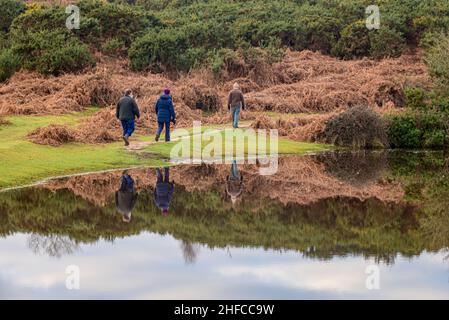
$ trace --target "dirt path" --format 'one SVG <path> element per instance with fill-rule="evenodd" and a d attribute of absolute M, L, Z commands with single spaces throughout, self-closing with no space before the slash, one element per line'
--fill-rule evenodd
<path fill-rule="evenodd" d="M 143 149 L 147 146 L 158 143 L 164 143 L 164 141 L 158 141 L 160 142 L 152 141 L 134 141 L 136 142 L 131 142 L 129 146 L 124 148 L 128 151 L 138 151 Z M 203 131 L 202 133 L 198 134 L 179 137 L 171 140 L 171 142 L 179 141 L 183 139 L 189 139 L 195 136 L 203 134 Z M 226 128 L 220 128 L 209 132 L 213 133 L 220 132 L 226 130 Z M 246 129 L 251 127 L 251 125 L 250 124 L 246 124 L 239 127 L 241 129 Z"/>

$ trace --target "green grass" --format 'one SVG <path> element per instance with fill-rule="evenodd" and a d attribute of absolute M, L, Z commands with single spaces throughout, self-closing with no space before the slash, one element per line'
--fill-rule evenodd
<path fill-rule="evenodd" d="M 236 156 L 253 157 L 258 155 L 259 149 L 259 141 L 256 135 L 256 148 L 254 149 L 249 147 L 249 142 L 243 130 L 238 130 L 226 129 L 210 126 L 201 128 L 201 140 L 197 142 L 193 140 L 195 135 L 198 138 L 199 134 L 193 135 L 191 129 L 187 130 L 191 137 L 182 141 L 186 142 L 185 149 L 190 151 L 190 159 L 195 158 L 203 153 L 206 147 L 217 140 L 218 154 L 213 152 L 203 155 L 203 159 L 211 159 L 212 157 L 221 158 L 228 156 Z M 298 142 L 283 138 L 279 138 L 277 152 L 280 155 L 301 155 L 313 152 L 318 152 L 331 149 L 333 147 L 329 145 L 302 142 Z M 156 152 L 169 159 L 172 148 L 180 141 L 171 141 L 173 142 L 148 146 L 144 151 Z M 210 137 L 210 139 L 204 136 L 206 129 L 212 129 L 217 133 L 217 137 Z M 274 150 L 270 152 L 270 137 L 266 138 L 266 155 L 273 155 Z M 232 146 L 232 149 L 227 150 L 225 145 Z M 186 133 L 180 136 L 185 137 Z"/>
<path fill-rule="evenodd" d="M 26 137 L 28 133 L 37 128 L 46 126 L 50 124 L 61 124 L 71 126 L 76 126 L 80 120 L 93 113 L 97 109 L 89 109 L 87 112 L 57 116 L 13 116 L 5 118 L 12 124 L 0 127 L 0 185 L 0 189 L 33 183 L 50 177 L 96 171 L 125 168 L 137 166 L 162 166 L 168 164 L 166 160 L 170 155 L 170 150 L 177 142 L 152 144 L 144 148 L 140 153 L 152 154 L 150 158 L 139 156 L 139 152 L 132 152 L 125 150 L 121 142 L 99 145 L 72 143 L 58 147 L 54 147 L 35 144 L 28 141 Z M 330 146 L 307 143 L 300 143 L 279 138 L 279 154 L 302 154 L 309 152 L 322 151 Z M 149 141 L 154 137 L 145 137 L 137 135 L 132 139 L 139 141 Z M 218 126 L 214 129 L 222 130 L 224 126 Z M 192 128 L 185 133 L 191 136 Z M 202 131 L 213 127 L 203 127 Z M 201 144 L 203 149 L 206 143 Z"/>

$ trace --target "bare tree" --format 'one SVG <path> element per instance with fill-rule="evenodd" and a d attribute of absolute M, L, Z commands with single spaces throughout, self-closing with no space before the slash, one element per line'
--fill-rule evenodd
<path fill-rule="evenodd" d="M 190 242 L 183 240 L 181 242 L 181 248 L 183 252 L 183 256 L 186 264 L 195 264 L 199 251 L 199 247 L 197 244 L 193 244 Z"/>
<path fill-rule="evenodd" d="M 59 258 L 65 255 L 70 255 L 79 250 L 79 245 L 72 240 L 66 236 L 57 235 L 43 236 L 36 234 L 31 234 L 28 238 L 27 242 L 29 247 L 35 254 L 46 255 L 53 257 Z"/>

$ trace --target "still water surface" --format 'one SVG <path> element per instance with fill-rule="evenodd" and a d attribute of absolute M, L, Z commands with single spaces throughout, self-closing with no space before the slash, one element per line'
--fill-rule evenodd
<path fill-rule="evenodd" d="M 278 173 L 274 176 L 259 176 L 257 165 L 237 164 L 215 166 L 207 165 L 178 167 L 165 170 L 143 169 L 53 180 L 43 186 L 0 193 L 0 298 L 69 299 L 87 298 L 168 299 L 243 299 L 252 298 L 291 299 L 402 298 L 449 299 L 449 223 L 448 156 L 441 153 L 365 153 L 341 153 L 281 159 Z M 76 266 L 80 272 L 80 290 L 67 290 L 67 266 Z M 379 272 L 379 289 L 369 290 L 366 284 L 374 265 Z"/>

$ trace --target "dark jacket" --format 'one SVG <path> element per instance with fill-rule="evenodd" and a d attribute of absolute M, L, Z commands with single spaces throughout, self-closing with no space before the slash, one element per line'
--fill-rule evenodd
<path fill-rule="evenodd" d="M 172 183 L 166 182 L 158 182 L 155 189 L 154 194 L 155 202 L 157 207 L 161 209 L 168 209 L 170 205 L 172 198 L 174 190 L 174 186 Z"/>
<path fill-rule="evenodd" d="M 155 111 L 157 115 L 157 121 L 160 122 L 166 122 L 175 121 L 176 119 L 176 115 L 174 109 L 173 103 L 170 95 L 162 95 L 158 100 L 155 106 Z"/>
<path fill-rule="evenodd" d="M 228 108 L 233 107 L 239 106 L 243 109 L 245 109 L 245 102 L 243 94 L 241 90 L 235 89 L 229 93 L 228 100 Z"/>
<path fill-rule="evenodd" d="M 140 118 L 140 112 L 138 107 L 134 99 L 128 96 L 123 96 L 119 101 L 117 105 L 116 112 L 116 116 L 119 120 L 124 121 L 136 120 L 135 119 L 135 117 Z"/>
<path fill-rule="evenodd" d="M 124 215 L 128 214 L 132 212 L 136 204 L 138 195 L 134 187 L 134 179 L 127 175 L 122 176 L 121 185 L 120 189 L 115 193 L 115 197 L 116 207 L 117 211 Z"/>

